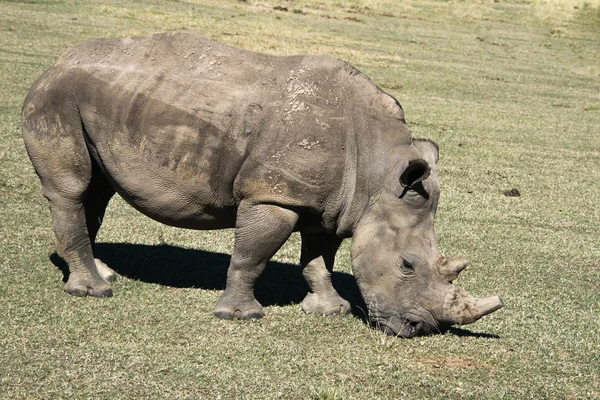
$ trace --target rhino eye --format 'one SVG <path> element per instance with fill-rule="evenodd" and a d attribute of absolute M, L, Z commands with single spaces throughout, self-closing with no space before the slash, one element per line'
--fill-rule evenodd
<path fill-rule="evenodd" d="M 414 274 L 414 268 L 413 264 L 405 259 L 403 259 L 400 267 L 403 273 L 408 275 L 410 274 Z"/>

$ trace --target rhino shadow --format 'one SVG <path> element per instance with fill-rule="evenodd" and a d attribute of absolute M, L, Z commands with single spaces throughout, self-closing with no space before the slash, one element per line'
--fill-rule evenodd
<path fill-rule="evenodd" d="M 449 328 L 448 333 L 456 336 L 463 337 L 488 338 L 486 339 L 500 339 L 500 335 L 483 332 L 475 332 L 459 327 L 453 326 Z"/>
<path fill-rule="evenodd" d="M 97 243 L 95 247 L 96 256 L 106 263 L 120 275 L 145 282 L 180 288 L 194 288 L 212 290 L 224 290 L 231 256 L 228 254 L 189 249 L 168 245 L 151 245 L 120 243 Z M 263 273 L 256 283 L 255 296 L 263 306 L 284 306 L 300 303 L 309 292 L 300 265 L 269 261 Z M 334 271 L 332 275 L 333 285 L 341 296 L 350 302 L 353 315 L 366 321 L 366 308 L 353 275 L 347 273 Z M 68 280 L 69 272 L 67 264 L 56 252 L 49 256 L 54 265 L 62 271 L 64 281 Z"/>
<path fill-rule="evenodd" d="M 97 257 L 106 263 L 120 275 L 144 282 L 179 288 L 194 288 L 212 290 L 224 290 L 227 272 L 231 256 L 228 254 L 191 249 L 168 245 L 151 245 L 120 243 L 96 243 L 95 250 Z M 255 296 L 263 306 L 286 306 L 300 303 L 309 292 L 300 265 L 269 261 L 263 273 L 256 283 Z M 352 314 L 368 324 L 366 306 L 353 276 L 347 273 L 333 271 L 332 281 L 335 288 L 341 296 L 350 302 Z M 472 331 L 453 326 L 443 333 L 464 337 L 496 339 L 501 338 L 493 334 Z M 51 262 L 63 273 L 63 282 L 67 281 L 69 274 L 68 265 L 56 252 L 50 255 Z"/>

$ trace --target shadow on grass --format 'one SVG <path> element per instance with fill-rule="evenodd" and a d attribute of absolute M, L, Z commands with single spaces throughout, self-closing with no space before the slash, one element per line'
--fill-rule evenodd
<path fill-rule="evenodd" d="M 180 288 L 195 288 L 213 290 L 224 290 L 227 272 L 231 256 L 227 254 L 188 249 L 169 245 L 147 245 L 120 243 L 97 243 L 95 254 L 120 275 L 145 282 Z M 282 306 L 300 303 L 309 292 L 300 265 L 270 261 L 256 284 L 255 293 L 257 300 L 264 306 Z M 333 284 L 340 295 L 351 303 L 353 315 L 365 320 L 366 307 L 354 278 L 351 274 L 334 271 L 332 275 Z M 69 276 L 68 266 L 61 257 L 54 253 L 49 258 L 63 273 L 65 283 Z"/>
<path fill-rule="evenodd" d="M 500 336 L 495 334 L 491 334 L 482 332 L 474 332 L 464 329 L 456 327 L 451 327 L 448 331 L 449 334 L 451 334 L 462 337 L 474 337 L 479 338 L 496 339 L 500 339 Z"/>
<path fill-rule="evenodd" d="M 193 288 L 213 290 L 224 290 L 227 272 L 231 256 L 227 254 L 184 248 L 168 245 L 149 245 L 118 243 L 97 243 L 96 248 L 96 255 L 122 276 L 144 282 L 180 288 Z M 264 306 L 283 306 L 301 303 L 308 291 L 300 265 L 270 261 L 256 284 L 255 293 L 257 300 Z M 351 274 L 334 271 L 332 275 L 333 285 L 341 296 L 350 302 L 353 315 L 359 318 L 368 325 L 366 307 L 354 278 Z M 456 327 L 450 327 L 446 333 L 464 337 L 499 339 L 499 335 L 475 332 Z M 69 273 L 67 263 L 54 252 L 49 259 L 63 272 L 63 281 L 67 281 Z"/>

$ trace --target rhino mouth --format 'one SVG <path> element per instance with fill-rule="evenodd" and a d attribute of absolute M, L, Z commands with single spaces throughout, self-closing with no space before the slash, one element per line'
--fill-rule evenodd
<path fill-rule="evenodd" d="M 412 338 L 422 334 L 423 330 L 423 326 L 424 324 L 425 323 L 421 322 L 416 323 L 408 321 L 402 330 L 395 335 L 404 338 Z"/>
<path fill-rule="evenodd" d="M 377 319 L 371 321 L 373 325 L 388 335 L 407 339 L 426 334 L 428 334 L 425 322 L 423 321 L 413 321 L 406 319 L 395 317 L 387 319 Z"/>
<path fill-rule="evenodd" d="M 372 327 L 382 331 L 388 335 L 403 338 L 413 338 L 417 336 L 423 336 L 438 333 L 443 333 L 445 330 L 445 323 L 436 318 L 436 314 L 419 304 L 411 304 L 407 307 L 401 307 L 395 310 L 380 299 L 373 299 L 368 309 L 368 318 Z"/>

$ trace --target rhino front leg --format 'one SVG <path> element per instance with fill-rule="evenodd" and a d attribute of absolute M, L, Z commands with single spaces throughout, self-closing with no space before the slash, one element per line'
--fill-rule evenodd
<path fill-rule="evenodd" d="M 347 314 L 351 308 L 349 302 L 342 298 L 333 287 L 331 280 L 331 275 L 333 268 L 335 255 L 342 241 L 338 237 L 321 232 L 322 233 L 302 234 L 301 265 L 303 268 L 303 274 L 310 288 L 310 291 L 300 305 L 306 313 L 313 313 L 325 315 Z"/>
<path fill-rule="evenodd" d="M 254 289 L 255 281 L 263 271 L 267 261 L 275 254 L 292 233 L 298 219 L 296 212 L 278 206 L 261 204 L 253 205 L 242 202 L 238 210 L 236 221 L 235 245 L 227 275 L 226 289 L 219 299 L 213 312 L 217 317 L 225 319 L 243 319 L 260 318 L 264 315 L 262 307 L 254 295 Z"/>

